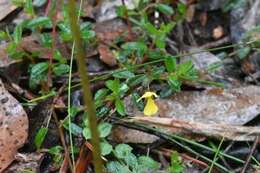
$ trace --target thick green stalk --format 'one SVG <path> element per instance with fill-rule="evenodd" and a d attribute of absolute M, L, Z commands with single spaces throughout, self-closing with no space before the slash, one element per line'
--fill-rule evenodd
<path fill-rule="evenodd" d="M 70 0 L 68 1 L 69 9 L 69 13 L 70 25 L 73 37 L 75 41 L 75 45 L 77 58 L 78 70 L 81 80 L 82 87 L 83 91 L 83 98 L 85 103 L 87 115 L 88 115 L 89 125 L 92 136 L 91 140 L 93 147 L 93 157 L 94 161 L 95 173 L 102 173 L 103 167 L 102 158 L 101 160 L 100 144 L 99 135 L 97 127 L 97 123 L 96 112 L 94 105 L 90 88 L 90 84 L 85 60 L 85 55 L 82 44 L 81 35 L 78 22 L 77 21 L 75 0 Z"/>

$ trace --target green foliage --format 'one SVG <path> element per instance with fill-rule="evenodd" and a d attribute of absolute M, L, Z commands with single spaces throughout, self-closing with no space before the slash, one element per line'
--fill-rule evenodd
<path fill-rule="evenodd" d="M 30 88 L 35 89 L 40 82 L 47 79 L 47 74 L 49 63 L 47 62 L 40 62 L 42 63 L 38 63 L 34 65 L 33 64 L 30 71 L 30 75 L 29 84 Z"/>
<path fill-rule="evenodd" d="M 155 4 L 157 5 L 157 9 L 161 12 L 167 15 L 173 15 L 174 13 L 174 11 L 172 7 L 168 5 L 160 3 L 159 4 Z"/>
<path fill-rule="evenodd" d="M 171 158 L 170 167 L 168 168 L 171 173 L 182 173 L 184 169 L 184 167 L 183 163 L 182 163 L 178 153 L 175 151 L 174 151 L 171 156 Z"/>
<path fill-rule="evenodd" d="M 98 125 L 98 129 L 100 137 L 102 140 L 101 145 L 100 143 L 101 150 L 101 154 L 104 156 L 109 155 L 112 151 L 113 148 L 111 144 L 110 144 L 104 139 L 111 133 L 112 127 L 112 125 L 108 123 L 104 122 L 105 123 L 101 123 Z M 86 126 L 83 130 L 83 135 L 86 140 L 92 139 L 91 138 L 91 134 L 90 130 L 88 126 L 88 122 L 87 121 Z"/>
<path fill-rule="evenodd" d="M 124 104 L 122 100 L 121 99 L 125 93 L 129 90 L 129 87 L 124 83 L 119 83 L 121 82 L 117 79 L 115 80 L 110 80 L 106 81 L 105 85 L 112 93 L 106 97 L 106 99 L 115 103 L 115 107 L 117 112 L 121 115 L 124 116 L 126 114 L 125 111 Z"/>
<path fill-rule="evenodd" d="M 133 148 L 126 144 L 118 144 L 115 148 L 113 152 L 115 157 L 117 158 L 117 160 L 108 162 L 106 165 L 107 170 L 108 172 L 119 173 L 123 172 L 126 173 L 142 173 L 151 172 L 155 171 L 159 169 L 159 164 L 155 161 L 149 157 L 145 156 L 140 156 L 138 157 L 132 153 Z"/>
<path fill-rule="evenodd" d="M 53 160 L 55 164 L 56 165 L 60 166 L 62 164 L 63 160 L 63 153 L 62 155 L 63 148 L 60 146 L 55 146 L 53 147 L 49 149 L 48 148 L 48 153 L 49 153 L 53 156 Z"/>
<path fill-rule="evenodd" d="M 40 128 L 37 133 L 35 137 L 34 144 L 35 142 L 35 146 L 37 147 L 38 150 L 40 148 L 47 134 L 48 130 L 48 128 L 42 127 L 44 128 Z"/>

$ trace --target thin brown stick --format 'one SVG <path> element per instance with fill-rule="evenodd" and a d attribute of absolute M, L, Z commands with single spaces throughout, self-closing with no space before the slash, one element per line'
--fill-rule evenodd
<path fill-rule="evenodd" d="M 252 157 L 254 153 L 259 142 L 259 136 L 256 137 L 251 149 L 249 154 L 244 165 L 243 170 L 242 168 L 241 173 L 246 173 L 246 171 L 248 167 Z"/>
<path fill-rule="evenodd" d="M 65 85 L 61 87 L 58 91 L 56 96 L 54 97 L 51 109 L 53 118 L 54 118 L 55 123 L 58 128 L 59 136 L 60 136 L 60 140 L 65 152 L 65 158 L 66 158 L 69 165 L 70 171 L 73 172 L 73 166 L 72 162 L 70 158 L 70 154 L 69 154 L 70 152 L 66 144 L 64 131 L 63 130 L 62 124 L 60 123 L 54 107 L 55 103 L 63 91 L 65 87 Z"/>
<path fill-rule="evenodd" d="M 230 37 L 227 36 L 219 40 L 213 42 L 207 43 L 199 47 L 199 48 L 206 49 L 217 47 L 230 42 Z"/>
<path fill-rule="evenodd" d="M 62 127 L 60 123 L 56 114 L 55 110 L 53 108 L 53 111 L 52 111 L 55 122 L 58 128 L 60 139 L 61 142 L 64 149 L 65 153 L 69 166 L 71 172 L 73 172 L 73 168 L 72 161 L 71 161 L 69 153 L 70 153 L 66 144 L 64 132 Z"/>

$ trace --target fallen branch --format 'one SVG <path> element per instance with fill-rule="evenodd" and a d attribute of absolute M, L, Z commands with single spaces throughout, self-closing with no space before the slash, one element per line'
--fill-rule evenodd
<path fill-rule="evenodd" d="M 184 121 L 178 120 L 171 118 L 149 117 L 134 117 L 129 121 L 134 121 L 151 125 L 155 126 L 159 128 L 163 128 L 168 131 L 174 132 L 180 134 L 186 134 L 184 135 L 194 134 L 203 135 L 211 137 L 220 138 L 224 137 L 226 139 L 237 141 L 251 141 L 255 140 L 256 137 L 260 135 L 260 129 L 259 127 L 243 126 L 224 124 L 207 124 L 188 121 Z"/>

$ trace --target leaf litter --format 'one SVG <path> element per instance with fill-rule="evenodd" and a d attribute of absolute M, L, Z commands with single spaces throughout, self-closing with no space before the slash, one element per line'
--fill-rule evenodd
<path fill-rule="evenodd" d="M 23 146 L 27 139 L 28 133 L 28 120 L 27 115 L 23 108 L 17 100 L 12 96 L 8 92 L 4 87 L 4 83 L 0 80 L 0 103 L 1 101 L 0 108 L 0 125 L 1 123 L 0 130 L 0 172 L 2 172 L 15 158 L 18 149 Z"/>

